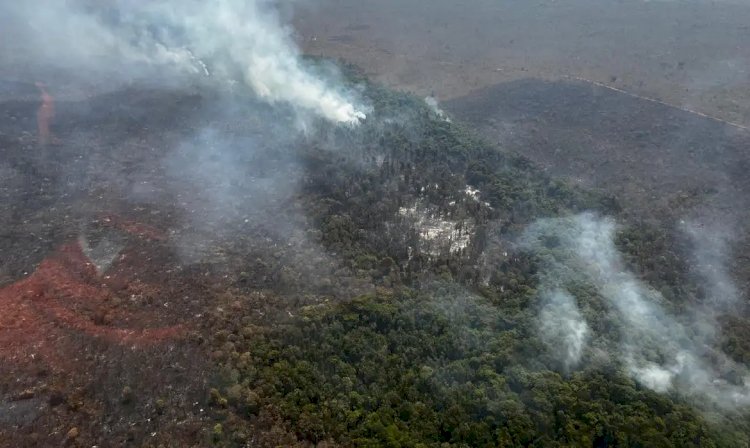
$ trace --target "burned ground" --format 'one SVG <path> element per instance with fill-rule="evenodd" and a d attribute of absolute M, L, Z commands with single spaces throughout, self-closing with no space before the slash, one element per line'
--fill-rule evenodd
<path fill-rule="evenodd" d="M 173 109 L 189 99 L 151 92 L 129 92 L 73 103 L 58 102 L 53 131 L 60 144 L 40 147 L 36 139 L 36 98 L 2 103 L 3 219 L 2 258 L 3 343 L 2 388 L 3 397 L 3 441 L 11 446 L 52 445 L 66 439 L 71 428 L 76 428 L 78 443 L 142 441 L 153 432 L 155 441 L 185 433 L 196 436 L 189 426 L 203 418 L 197 406 L 204 394 L 199 391 L 209 375 L 199 340 L 203 324 L 199 314 L 206 308 L 202 297 L 212 286 L 211 277 L 180 269 L 174 251 L 164 242 L 172 221 L 167 208 L 129 202 L 119 182 L 158 159 L 154 149 L 143 146 L 144 140 L 158 146 L 157 139 L 142 127 L 151 121 L 128 112 L 159 115 L 157 104 L 166 103 Z M 92 251 L 88 243 L 99 243 L 93 233 L 120 234 L 123 243 L 110 254 Z M 21 98 L 35 87 L 21 84 Z M 123 110 L 125 97 L 131 101 L 129 110 Z M 163 121 L 176 115 L 164 112 Z M 100 273 L 98 261 L 106 265 Z M 162 432 L 170 425 L 169 436 Z M 173 426 L 184 421 L 185 427 Z"/>
<path fill-rule="evenodd" d="M 631 145 L 643 152 L 670 140 L 647 126 L 670 129 L 669 123 L 712 130 L 714 126 L 631 99 L 576 86 L 569 88 L 527 81 L 500 97 L 507 109 L 484 130 L 508 152 L 435 114 L 422 100 L 360 81 L 374 107 L 369 119 L 355 130 L 315 122 L 302 133 L 294 114 L 242 96 L 228 101 L 224 93 L 198 88 L 190 91 L 134 87 L 73 101 L 57 101 L 51 130 L 58 143 L 38 145 L 36 115 L 40 102 L 31 85 L 14 83 L 19 98 L 0 103 L 3 178 L 2 301 L 5 311 L 0 328 L 6 362 L 0 370 L 0 429 L 13 446 L 56 444 L 148 446 L 337 445 L 427 444 L 548 446 L 555 442 L 594 446 L 638 444 L 672 446 L 725 444 L 744 432 L 743 421 L 730 416 L 712 424 L 676 395 L 661 396 L 623 376 L 617 363 L 596 363 L 571 376 L 558 373 L 534 332 L 539 264 L 533 255 L 519 250 L 513 240 L 535 219 L 588 210 L 621 217 L 626 224 L 619 243 L 630 265 L 678 306 L 701 297 L 672 230 L 656 226 L 665 213 L 642 206 L 623 206 L 618 199 L 642 198 L 603 182 L 617 173 L 599 172 L 587 186 L 560 179 L 591 165 L 622 163 Z M 733 359 L 746 359 L 744 319 L 726 326 L 723 342 Z M 553 171 L 542 158 L 554 138 L 564 143 L 568 157 L 581 162 Z M 597 153 L 594 162 L 579 150 L 577 136 L 571 128 L 622 151 Z M 496 102 L 450 104 L 457 116 L 473 121 Z M 686 162 L 712 173 L 725 164 L 697 156 Z M 636 166 L 649 182 L 643 188 L 666 188 L 680 179 L 658 180 Z M 727 155 L 743 138 L 724 130 Z M 625 137 L 614 138 L 622 117 L 633 117 Z M 602 333 L 616 338 L 602 313 Z M 487 130 L 499 124 L 508 131 L 499 136 Z M 582 287 L 581 296 L 593 301 L 597 295 Z M 558 101 L 582 114 L 567 115 Z M 664 163 L 683 158 L 670 152 Z"/>

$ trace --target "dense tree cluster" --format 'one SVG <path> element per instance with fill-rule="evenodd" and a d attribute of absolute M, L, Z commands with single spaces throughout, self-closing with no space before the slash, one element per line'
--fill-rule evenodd
<path fill-rule="evenodd" d="M 305 309 L 300 320 L 255 332 L 245 328 L 252 337 L 235 345 L 237 361 L 228 363 L 215 396 L 219 402 L 225 398 L 233 411 L 249 419 L 262 412 L 277 415 L 300 440 L 316 443 L 328 441 L 347 446 L 645 446 L 716 446 L 708 426 L 692 409 L 640 387 L 615 371 L 605 372 L 586 370 L 567 377 L 540 367 L 542 348 L 522 318 L 510 320 L 504 310 L 454 287 L 436 288 L 426 295 L 409 290 L 383 291 L 344 303 Z"/>
<path fill-rule="evenodd" d="M 221 329 L 212 340 L 220 370 L 210 394 L 218 423 L 211 434 L 218 445 L 357 446 L 421 447 L 436 446 L 638 447 L 743 446 L 747 424 L 739 417 L 714 416 L 711 421 L 678 396 L 654 393 L 628 378 L 617 360 L 601 361 L 568 373 L 549 353 L 537 334 L 539 260 L 515 247 L 514 239 L 534 219 L 593 209 L 609 214 L 620 213 L 615 200 L 550 179 L 520 156 L 504 153 L 437 115 L 417 98 L 367 85 L 374 111 L 359 129 L 319 129 L 297 149 L 304 173 L 301 196 L 310 234 L 342 265 L 317 278 L 285 288 L 283 279 L 264 285 L 269 294 L 258 301 L 253 282 L 238 282 L 234 309 L 217 312 L 212 327 Z M 670 236 L 646 224 L 635 224 L 620 232 L 617 240 L 629 263 L 670 300 L 695 296 Z M 417 204 L 456 226 L 473 226 L 469 243 L 458 251 L 445 244 L 436 250 L 421 250 L 419 225 L 401 210 Z M 585 284 L 572 285 L 596 331 L 616 337 L 595 291 Z M 366 294 L 352 294 L 346 274 L 355 277 Z M 736 338 L 726 344 L 742 345 Z"/>

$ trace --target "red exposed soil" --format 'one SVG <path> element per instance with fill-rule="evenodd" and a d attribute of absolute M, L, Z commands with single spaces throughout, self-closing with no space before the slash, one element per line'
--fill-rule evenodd
<path fill-rule="evenodd" d="M 0 383 L 0 447 L 45 446 L 201 446 L 210 416 L 207 392 L 214 369 L 207 343 L 213 316 L 232 280 L 199 263 L 185 263 L 177 249 L 183 228 L 177 200 L 163 169 L 164 150 L 194 137 L 192 118 L 198 99 L 182 92 L 143 90 L 121 91 L 80 101 L 62 100 L 61 87 L 11 82 L 16 99 L 0 103 L 0 198 L 4 205 L 0 210 Z M 67 435 L 75 426 L 78 437 L 70 440 Z"/>
<path fill-rule="evenodd" d="M 176 302 L 192 287 L 183 278 L 181 287 L 174 287 L 163 253 L 166 234 L 159 229 L 109 213 L 96 220 L 101 230 L 126 235 L 127 243 L 117 254 L 111 264 L 100 272 L 94 259 L 87 255 L 85 236 L 61 245 L 41 262 L 33 273 L 0 290 L 0 357 L 4 360 L 0 372 L 0 391 L 8 398 L 6 403 L 0 402 L 0 438 L 9 436 L 0 446 L 31 446 L 59 443 L 73 424 L 84 433 L 76 443 L 101 443 L 101 431 L 91 429 L 109 417 L 112 399 L 118 407 L 115 415 L 128 415 L 131 397 L 122 390 L 133 390 L 146 395 L 135 409 L 153 409 L 152 401 L 169 391 L 192 390 L 191 405 L 203 389 L 194 385 L 203 379 L 202 359 L 189 337 L 197 331 L 193 310 L 186 306 L 177 311 L 167 306 L 167 300 Z M 189 376 L 165 370 L 191 361 L 194 373 Z M 135 442 L 146 435 L 131 431 L 121 436 L 117 430 L 112 436 Z M 153 419 L 151 432 L 175 420 L 164 417 L 166 424 Z M 40 427 L 50 434 L 41 438 L 33 430 Z M 187 394 L 177 394 L 177 402 L 184 402 Z M 123 377 L 123 369 L 134 372 Z M 59 402 L 67 403 L 66 407 L 57 407 Z M 186 437 L 195 440 L 198 436 L 192 434 Z"/>
<path fill-rule="evenodd" d="M 143 323 L 152 320 L 150 316 L 137 314 L 127 315 L 113 306 L 113 299 L 116 295 L 110 285 L 117 285 L 119 279 L 108 277 L 100 278 L 94 266 L 81 250 L 80 243 L 68 243 L 43 261 L 31 276 L 0 290 L 0 305 L 4 311 L 0 319 L 0 356 L 11 362 L 23 362 L 23 358 L 40 356 L 54 368 L 63 370 L 69 367 L 64 360 L 72 359 L 66 348 L 67 336 L 73 330 L 116 344 L 139 346 L 157 344 L 184 335 L 184 328 L 180 325 L 152 328 L 119 328 L 106 323 L 120 321 Z M 143 290 L 156 289 L 153 285 L 139 288 Z M 129 293 L 134 287 L 126 286 Z"/>

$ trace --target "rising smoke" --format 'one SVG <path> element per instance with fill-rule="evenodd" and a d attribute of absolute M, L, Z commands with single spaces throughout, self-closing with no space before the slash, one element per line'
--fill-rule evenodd
<path fill-rule="evenodd" d="M 565 290 L 556 290 L 545 292 L 544 305 L 540 313 L 540 328 L 543 339 L 552 350 L 553 354 L 557 355 L 565 370 L 575 367 L 580 361 L 589 333 L 589 327 L 581 315 L 574 298 Z"/>
<path fill-rule="evenodd" d="M 683 316 L 669 312 L 664 299 L 660 293 L 642 282 L 626 266 L 614 243 L 616 225 L 614 221 L 588 212 L 571 217 L 540 220 L 528 228 L 523 239 L 523 245 L 539 254 L 545 266 L 541 279 L 543 286 L 563 288 L 584 282 L 593 286 L 620 322 L 618 348 L 618 355 L 627 371 L 636 381 L 657 392 L 675 392 L 703 400 L 707 399 L 720 408 L 729 409 L 750 405 L 750 374 L 746 368 L 736 363 L 702 337 L 703 333 L 694 331 L 695 322 L 685 323 L 686 318 L 695 318 L 694 314 Z M 550 336 L 544 329 L 550 327 L 555 329 L 559 350 L 570 354 L 570 341 L 580 340 L 580 324 L 566 326 L 559 323 L 569 321 L 571 299 L 563 310 L 553 312 L 543 311 L 541 315 L 543 336 Z M 731 282 L 728 276 L 712 276 L 712 281 Z M 703 326 L 714 322 L 698 322 Z M 557 296 L 565 298 L 564 291 Z"/>
<path fill-rule="evenodd" d="M 425 102 L 430 109 L 440 118 L 447 122 L 451 122 L 451 120 L 448 116 L 446 112 L 441 108 L 437 99 L 431 96 L 425 97 Z"/>
<path fill-rule="evenodd" d="M 300 113 L 310 113 L 336 123 L 358 124 L 365 116 L 366 108 L 361 105 L 352 91 L 341 88 L 340 78 L 334 69 L 316 69 L 302 59 L 288 29 L 282 25 L 272 5 L 262 0 L 159 0 L 151 2 L 112 1 L 106 2 L 44 0 L 36 2 L 7 2 L 0 7 L 0 13 L 8 16 L 16 28 L 12 32 L 17 38 L 17 47 L 2 52 L 12 53 L 18 64 L 31 67 L 34 75 L 41 75 L 44 70 L 67 71 L 78 77 L 97 77 L 108 82 L 146 79 L 152 82 L 159 80 L 165 84 L 205 82 L 214 83 L 224 88 L 235 88 L 239 85 L 248 86 L 259 97 L 270 103 L 280 103 L 292 106 Z"/>

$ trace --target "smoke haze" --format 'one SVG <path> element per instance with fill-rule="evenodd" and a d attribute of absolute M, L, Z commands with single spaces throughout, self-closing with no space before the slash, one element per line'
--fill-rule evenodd
<path fill-rule="evenodd" d="M 573 297 L 567 292 L 563 290 L 556 290 L 545 294 L 544 300 L 545 304 L 542 309 L 539 316 L 542 335 L 544 340 L 552 350 L 552 352 L 558 355 L 566 370 L 570 369 L 576 366 L 580 360 L 588 338 L 589 328 L 582 316 Z"/>
<path fill-rule="evenodd" d="M 698 219 L 680 222 L 680 228 L 689 239 L 692 247 L 692 260 L 695 266 L 696 274 L 701 278 L 708 306 L 725 311 L 739 301 L 740 293 L 730 276 L 727 265 L 733 231 L 715 224 L 707 224 Z"/>
<path fill-rule="evenodd" d="M 27 51 L 14 55 L 39 74 L 42 68 L 68 71 L 78 77 L 104 77 L 106 82 L 140 80 L 170 84 L 206 82 L 218 83 L 222 88 L 235 89 L 239 83 L 250 87 L 257 96 L 270 103 L 289 104 L 301 113 L 309 113 L 336 123 L 356 124 L 365 118 L 365 108 L 356 101 L 355 94 L 340 87 L 340 77 L 332 67 L 313 68 L 302 59 L 288 29 L 282 25 L 273 7 L 264 1 L 214 0 L 204 1 L 108 2 L 104 4 L 96 2 L 46 0 L 39 2 L 17 2 L 0 6 L 0 14 L 7 15 L 16 28 L 14 32 Z"/>
<path fill-rule="evenodd" d="M 696 332 L 694 327 L 714 324 L 709 315 L 707 322 L 686 322 L 686 317 L 670 313 L 668 305 L 660 293 L 642 282 L 628 269 L 614 243 L 617 226 L 613 220 L 590 213 L 585 213 L 571 217 L 540 220 L 528 228 L 523 239 L 524 247 L 534 250 L 541 256 L 545 269 L 541 277 L 543 285 L 554 283 L 559 287 L 572 286 L 583 282 L 593 285 L 619 321 L 618 353 L 624 367 L 635 380 L 652 390 L 663 393 L 674 391 L 685 395 L 707 399 L 720 408 L 729 409 L 750 405 L 750 392 L 747 369 L 731 360 L 702 337 L 703 331 Z M 543 311 L 540 316 L 543 337 L 549 338 L 550 334 L 546 328 L 552 328 L 561 350 L 570 351 L 570 341 L 579 341 L 582 325 L 563 325 L 559 322 L 570 322 L 572 299 L 567 299 L 564 291 L 555 293 L 553 303 L 568 304 L 554 312 Z M 729 276 L 713 273 L 707 277 L 712 288 L 732 292 Z M 719 249 L 699 245 L 698 250 L 718 255 Z M 686 316 L 694 319 L 697 315 Z"/>

